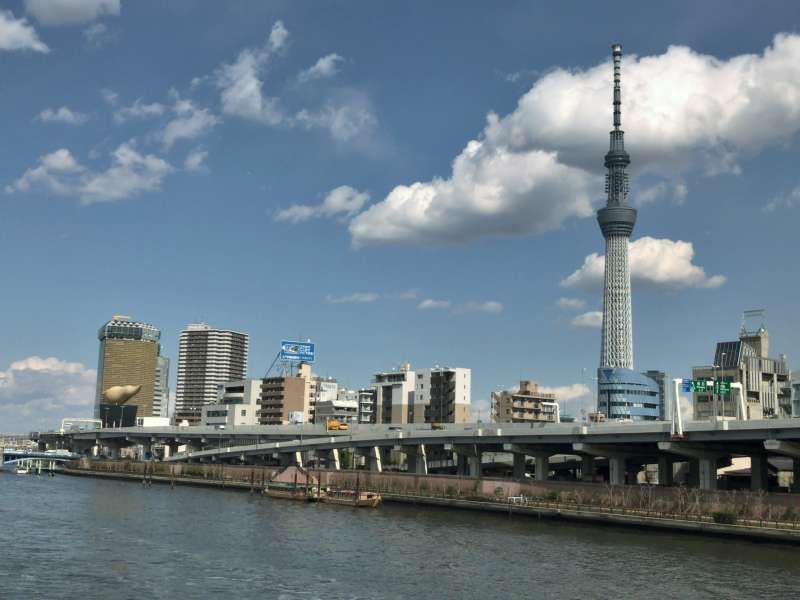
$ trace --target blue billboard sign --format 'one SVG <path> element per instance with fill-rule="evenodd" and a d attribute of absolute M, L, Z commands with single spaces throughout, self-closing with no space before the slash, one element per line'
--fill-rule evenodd
<path fill-rule="evenodd" d="M 284 361 L 297 362 L 313 363 L 315 359 L 315 344 L 310 342 L 288 341 L 281 341 L 280 360 Z"/>

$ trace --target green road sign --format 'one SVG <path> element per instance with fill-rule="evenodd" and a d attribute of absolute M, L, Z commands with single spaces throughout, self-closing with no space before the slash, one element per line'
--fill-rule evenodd
<path fill-rule="evenodd" d="M 724 394 L 730 394 L 731 390 L 731 381 L 716 381 L 712 382 L 711 380 L 688 380 L 690 383 L 690 391 L 693 392 L 707 393 Z"/>

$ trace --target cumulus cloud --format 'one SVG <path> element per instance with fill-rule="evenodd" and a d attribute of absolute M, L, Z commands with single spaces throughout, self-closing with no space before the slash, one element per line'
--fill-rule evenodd
<path fill-rule="evenodd" d="M 571 320 L 571 324 L 573 327 L 586 328 L 602 328 L 602 323 L 603 313 L 600 311 L 589 311 L 576 316 Z"/>
<path fill-rule="evenodd" d="M 43 25 L 50 26 L 73 25 L 88 22 L 103 16 L 116 16 L 120 14 L 121 0 L 25 0 L 25 11 Z"/>
<path fill-rule="evenodd" d="M 96 370 L 86 368 L 82 363 L 64 361 L 54 357 L 42 358 L 37 355 L 11 363 L 7 369 L 0 372 L 0 422 L 4 431 L 24 433 L 37 428 L 56 429 L 62 417 L 90 417 L 94 400 L 96 377 Z"/>
<path fill-rule="evenodd" d="M 456 308 L 456 312 L 460 313 L 473 312 L 480 312 L 494 314 L 501 313 L 504 309 L 503 304 L 497 301 L 470 301 Z"/>
<path fill-rule="evenodd" d="M 167 123 L 162 133 L 162 139 L 164 146 L 168 149 L 176 142 L 183 139 L 194 139 L 208 133 L 220 120 L 206 108 L 199 108 L 191 101 L 177 97 L 173 109 L 175 117 Z"/>
<path fill-rule="evenodd" d="M 64 105 L 60 108 L 55 109 L 51 108 L 45 108 L 36 118 L 43 123 L 63 123 L 67 125 L 82 125 L 89 120 L 89 115 L 77 111 L 71 110 Z"/>
<path fill-rule="evenodd" d="M 274 25 L 267 41 L 262 47 L 243 49 L 234 63 L 222 65 L 215 73 L 214 81 L 220 92 L 223 113 L 254 120 L 271 125 L 281 124 L 285 117 L 276 98 L 264 95 L 262 73 L 269 59 L 286 45 L 289 34 L 282 22 L 278 21 Z"/>
<path fill-rule="evenodd" d="M 447 300 L 425 299 L 418 304 L 417 308 L 420 310 L 434 310 L 449 309 L 452 305 L 451 301 Z"/>
<path fill-rule="evenodd" d="M 320 58 L 314 65 L 303 71 L 298 76 L 299 82 L 307 82 L 316 79 L 334 77 L 339 71 L 338 65 L 344 60 L 339 54 L 332 53 Z"/>
<path fill-rule="evenodd" d="M 339 296 L 327 295 L 325 299 L 327 303 L 335 304 L 352 303 L 371 303 L 377 301 L 380 297 L 379 293 L 369 292 L 358 292 L 347 295 Z"/>
<path fill-rule="evenodd" d="M 579 310 L 583 309 L 586 305 L 585 301 L 581 299 L 574 298 L 560 297 L 556 303 L 559 308 L 571 310 Z"/>
<path fill-rule="evenodd" d="M 555 69 L 535 82 L 512 113 L 502 118 L 490 112 L 481 136 L 469 142 L 453 162 L 452 172 L 446 177 L 397 186 L 382 200 L 354 219 L 349 227 L 354 246 L 380 242 L 459 242 L 487 235 L 516 235 L 541 233 L 559 228 L 566 219 L 593 216 L 593 201 L 600 200 L 602 157 L 607 148 L 611 117 L 610 95 L 611 63 L 607 61 L 587 70 Z M 778 34 L 761 55 L 747 54 L 723 60 L 680 46 L 671 46 L 664 54 L 646 57 L 626 56 L 623 61 L 623 122 L 634 148 L 633 172 L 668 179 L 678 200 L 685 198 L 684 174 L 698 168 L 708 175 L 739 172 L 739 158 L 785 142 L 800 129 L 800 35 Z M 598 107 L 607 106 L 606 118 L 598 117 Z"/>
<path fill-rule="evenodd" d="M 130 106 L 121 107 L 114 112 L 114 122 L 120 124 L 132 119 L 142 119 L 158 117 L 164 114 L 166 108 L 163 104 L 156 102 L 147 104 L 143 102 L 141 98 L 137 98 Z M 104 94 L 108 103 L 114 105 L 117 101 L 117 94 L 109 90 L 103 90 Z"/>
<path fill-rule="evenodd" d="M 119 99 L 119 94 L 112 90 L 107 88 L 100 89 L 100 93 L 104 101 L 111 106 L 116 106 Z"/>
<path fill-rule="evenodd" d="M 320 128 L 327 130 L 331 137 L 338 142 L 349 142 L 358 138 L 368 138 L 374 131 L 379 123 L 367 94 L 354 90 L 342 90 L 332 98 L 328 99 L 320 109 L 304 109 L 297 112 L 294 117 L 292 122 L 308 129 Z"/>
<path fill-rule="evenodd" d="M 206 170 L 205 161 L 209 153 L 201 148 L 195 148 L 187 155 L 184 161 L 184 168 L 189 171 L 199 172 Z"/>
<path fill-rule="evenodd" d="M 629 243 L 629 260 L 632 283 L 636 283 L 671 288 L 715 288 L 725 283 L 726 279 L 723 275 L 708 276 L 703 268 L 693 263 L 694 253 L 693 243 L 689 242 L 654 238 L 647 236 Z M 591 291 L 602 289 L 604 280 L 605 256 L 593 253 L 586 257 L 582 266 L 562 281 L 560 285 Z"/>
<path fill-rule="evenodd" d="M 791 209 L 800 206 L 800 186 L 797 186 L 787 194 L 779 195 L 772 198 L 762 209 L 764 212 L 769 213 L 773 212 L 777 209 Z"/>
<path fill-rule="evenodd" d="M 583 412 L 593 412 L 596 408 L 596 403 L 591 389 L 582 383 L 575 383 L 570 385 L 558 386 L 553 387 L 547 386 L 540 386 L 540 392 L 556 394 L 555 395 L 560 408 L 561 415 L 570 415 L 580 418 Z"/>
<path fill-rule="evenodd" d="M 111 37 L 108 33 L 108 27 L 104 23 L 96 22 L 98 23 L 93 23 L 85 28 L 82 32 L 85 40 L 88 45 L 97 47 L 102 45 L 107 40 Z"/>
<path fill-rule="evenodd" d="M 31 50 L 37 52 L 46 53 L 50 52 L 48 46 L 41 41 L 36 31 L 28 22 L 25 18 L 16 19 L 11 11 L 4 10 L 0 10 L 0 50 L 12 51 L 21 50 Z"/>
<path fill-rule="evenodd" d="M 342 216 L 346 218 L 352 216 L 360 210 L 369 199 L 369 193 L 361 192 L 349 186 L 339 186 L 328 193 L 321 204 L 315 205 L 293 205 L 276 213 L 274 217 L 275 221 L 285 221 L 296 223 L 308 220 L 313 218 Z"/>
<path fill-rule="evenodd" d="M 175 169 L 163 159 L 151 154 L 143 155 L 136 150 L 132 142 L 128 142 L 121 145 L 111 153 L 111 165 L 104 171 L 92 171 L 78 162 L 68 149 L 63 148 L 41 157 L 37 166 L 29 169 L 11 185 L 6 186 L 5 193 L 24 192 L 39 187 L 60 195 L 78 197 L 83 204 L 116 201 L 160 189 L 163 179 Z"/>

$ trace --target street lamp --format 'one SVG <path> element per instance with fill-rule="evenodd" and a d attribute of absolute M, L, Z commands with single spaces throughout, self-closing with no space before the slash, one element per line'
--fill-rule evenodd
<path fill-rule="evenodd" d="M 718 390 L 722 407 L 722 416 L 725 417 L 725 399 L 722 390 L 722 381 L 724 377 L 725 359 L 726 353 L 722 351 L 721 355 L 720 366 L 720 380 Z"/>

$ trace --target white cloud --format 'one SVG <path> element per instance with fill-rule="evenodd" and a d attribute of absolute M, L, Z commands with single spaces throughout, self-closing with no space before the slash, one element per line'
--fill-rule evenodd
<path fill-rule="evenodd" d="M 45 358 L 32 356 L 12 363 L 7 369 L 0 372 L 0 422 L 4 431 L 25 433 L 35 428 L 52 429 L 57 427 L 62 417 L 90 417 L 94 400 L 96 377 L 96 371 L 76 362 L 67 362 L 54 357 Z"/>
<path fill-rule="evenodd" d="M 199 172 L 206 170 L 205 161 L 209 153 L 201 148 L 195 148 L 187 155 L 184 161 L 184 168 L 189 171 Z"/>
<path fill-rule="evenodd" d="M 82 32 L 87 43 L 93 44 L 100 40 L 108 30 L 108 27 L 103 23 L 97 22 L 99 23 L 94 23 L 86 27 Z"/>
<path fill-rule="evenodd" d="M 303 71 L 298 76 L 299 82 L 307 82 L 316 79 L 334 77 L 339 71 L 338 65 L 344 60 L 339 54 L 332 53 L 320 58 L 314 65 Z"/>
<path fill-rule="evenodd" d="M 119 94 L 112 90 L 107 88 L 100 89 L 100 93 L 103 98 L 105 102 L 111 106 L 116 106 L 119 98 Z"/>
<path fill-rule="evenodd" d="M 425 299 L 418 304 L 417 308 L 420 310 L 430 310 L 449 309 L 452 304 L 450 300 L 445 300 Z"/>
<path fill-rule="evenodd" d="M 34 17 L 43 25 L 51 26 L 72 25 L 88 22 L 103 16 L 119 16 L 121 5 L 120 0 L 25 0 L 25 6 L 26 12 Z"/>
<path fill-rule="evenodd" d="M 571 325 L 575 327 L 584 328 L 602 328 L 602 323 L 603 313 L 600 311 L 589 311 L 576 316 L 571 321 Z"/>
<path fill-rule="evenodd" d="M 106 171 L 93 174 L 84 180 L 79 191 L 80 199 L 85 205 L 97 202 L 110 202 L 135 196 L 141 193 L 159 190 L 163 179 L 174 170 L 172 166 L 162 159 L 151 154 L 143 155 L 137 152 L 129 142 L 121 145 L 113 152 L 111 165 Z"/>
<path fill-rule="evenodd" d="M 357 292 L 348 295 L 340 296 L 327 295 L 325 299 L 327 303 L 337 304 L 348 303 L 371 303 L 377 301 L 380 297 L 379 293 L 369 292 Z"/>
<path fill-rule="evenodd" d="M 637 283 L 672 288 L 715 288 L 725 283 L 726 279 L 723 275 L 708 276 L 703 268 L 692 263 L 694 256 L 693 244 L 689 242 L 654 238 L 647 236 L 629 243 L 629 260 L 632 283 Z M 562 281 L 561 286 L 572 287 L 592 291 L 603 288 L 605 256 L 593 253 L 586 257 L 582 266 Z"/>
<path fill-rule="evenodd" d="M 30 25 L 25 18 L 16 19 L 11 11 L 4 10 L 0 10 L 0 50 L 12 51 L 19 50 L 30 50 L 45 53 L 49 52 L 48 46 L 41 41 L 34 28 Z"/>
<path fill-rule="evenodd" d="M 487 124 L 479 138 L 469 142 L 454 161 L 451 175 L 395 187 L 385 198 L 354 219 L 349 226 L 354 246 L 382 242 L 438 243 L 464 241 L 483 236 L 536 234 L 559 228 L 566 219 L 593 216 L 593 202 L 601 199 L 602 157 L 608 146 L 608 131 L 611 126 L 610 86 L 612 69 L 609 60 L 587 70 L 556 69 L 539 79 L 504 119 L 489 113 Z M 739 172 L 739 158 L 785 142 L 800 130 L 800 35 L 779 34 L 762 55 L 741 55 L 722 60 L 674 45 L 661 55 L 645 57 L 626 56 L 623 61 L 623 124 L 630 138 L 634 170 L 673 181 L 676 201 L 685 198 L 684 174 L 698 168 L 708 175 Z"/>
<path fill-rule="evenodd" d="M 591 391 L 585 384 L 579 383 L 569 385 L 552 387 L 546 386 L 540 386 L 539 390 L 544 393 L 555 394 L 557 401 L 562 402 L 576 399 L 591 395 Z"/>
<path fill-rule="evenodd" d="M 368 96 L 355 89 L 340 90 L 335 97 L 331 98 L 318 110 L 303 109 L 297 112 L 294 117 L 293 122 L 307 129 L 321 128 L 327 130 L 331 137 L 338 142 L 349 142 L 359 138 L 368 138 L 374 131 L 379 123 Z"/>
<path fill-rule="evenodd" d="M 114 112 L 114 121 L 118 123 L 123 123 L 131 119 L 143 119 L 157 117 L 163 115 L 167 108 L 163 104 L 156 102 L 148 104 L 142 102 L 141 98 L 137 98 L 130 106 L 121 107 Z M 113 105 L 116 104 L 118 96 L 109 90 L 103 90 L 108 102 Z"/>
<path fill-rule="evenodd" d="M 194 139 L 207 133 L 221 121 L 206 108 L 199 108 L 190 100 L 182 99 L 175 94 L 176 100 L 172 110 L 176 115 L 165 127 L 162 133 L 162 139 L 164 146 L 168 149 L 176 142 L 182 139 Z"/>
<path fill-rule="evenodd" d="M 358 212 L 369 199 L 369 193 L 361 192 L 349 186 L 340 186 L 330 191 L 320 205 L 293 205 L 276 213 L 274 217 L 276 221 L 288 221 L 292 223 L 297 223 L 314 218 L 340 216 L 349 217 Z"/>
<path fill-rule="evenodd" d="M 773 212 L 777 209 L 791 209 L 800 206 L 800 186 L 797 186 L 787 194 L 781 195 L 774 197 L 763 207 L 763 211 L 769 213 Z"/>
<path fill-rule="evenodd" d="M 264 95 L 261 74 L 270 57 L 276 52 L 285 46 L 289 34 L 282 22 L 278 20 L 273 27 L 267 42 L 262 48 L 242 50 L 234 63 L 222 65 L 215 73 L 215 83 L 220 90 L 222 107 L 224 113 L 258 121 L 270 125 L 278 125 L 284 120 L 284 116 L 278 104 L 277 98 Z"/>
<path fill-rule="evenodd" d="M 573 310 L 579 310 L 583 309 L 586 305 L 585 301 L 581 299 L 574 298 L 560 297 L 556 304 L 559 308 Z"/>
<path fill-rule="evenodd" d="M 493 314 L 498 314 L 504 310 L 503 304 L 497 301 L 486 301 L 480 302 L 474 301 L 470 301 L 456 308 L 456 312 L 460 313 L 473 312 L 481 312 Z"/>
<path fill-rule="evenodd" d="M 6 193 L 25 192 L 34 187 L 42 187 L 56 194 L 80 198 L 83 203 L 110 202 L 135 196 L 141 193 L 159 190 L 163 179 L 174 170 L 172 166 L 161 158 L 150 154 L 144 156 L 135 150 L 132 141 L 121 145 L 111 153 L 111 166 L 104 171 L 94 172 L 80 164 L 68 150 L 63 148 L 41 157 L 37 166 L 27 170 L 19 179 L 5 188 Z"/>
<path fill-rule="evenodd" d="M 72 125 L 82 125 L 89 119 L 88 115 L 77 111 L 73 111 L 65 106 L 55 109 L 47 108 L 40 112 L 37 119 L 44 123 L 60 123 Z"/>

